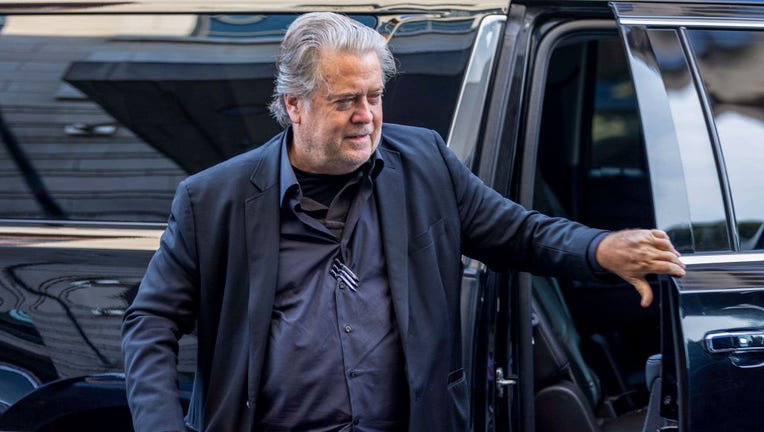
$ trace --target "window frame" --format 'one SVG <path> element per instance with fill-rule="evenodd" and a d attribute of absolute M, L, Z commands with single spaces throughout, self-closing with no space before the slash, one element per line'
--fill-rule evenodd
<path fill-rule="evenodd" d="M 698 255 L 707 255 L 712 260 L 716 260 L 719 255 L 745 253 L 760 255 L 762 250 L 742 250 L 741 244 L 728 173 L 711 106 L 710 97 L 700 74 L 699 69 L 687 31 L 692 30 L 739 30 L 760 31 L 764 30 L 764 8 L 751 5 L 727 5 L 723 8 L 714 8 L 713 13 L 709 15 L 709 6 L 694 4 L 657 4 L 648 6 L 644 4 L 625 2 L 618 2 L 611 5 L 614 12 L 620 29 L 626 31 L 638 28 L 645 29 L 666 29 L 675 31 L 679 37 L 705 119 L 707 130 L 711 143 L 717 170 L 717 175 L 722 195 L 730 247 L 726 250 L 700 251 Z M 639 54 L 651 57 L 656 64 L 652 47 L 648 44 L 647 49 Z"/>

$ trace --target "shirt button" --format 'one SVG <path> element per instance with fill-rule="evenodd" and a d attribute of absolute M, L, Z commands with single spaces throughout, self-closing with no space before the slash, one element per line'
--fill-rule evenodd
<path fill-rule="evenodd" d="M 339 286 L 339 289 L 344 289 L 346 288 L 346 284 L 345 283 L 341 281 L 338 286 Z"/>
<path fill-rule="evenodd" d="M 346 333 L 350 333 L 352 331 L 352 327 L 350 325 L 346 325 L 344 328 L 344 330 Z"/>

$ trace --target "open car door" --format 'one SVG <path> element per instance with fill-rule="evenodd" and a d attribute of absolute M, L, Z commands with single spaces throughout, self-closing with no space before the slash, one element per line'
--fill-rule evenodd
<path fill-rule="evenodd" d="M 638 101 L 651 180 L 657 228 L 667 231 L 688 265 L 686 278 L 661 280 L 662 350 L 662 386 L 658 400 L 660 418 L 669 420 L 670 430 L 699 432 L 761 430 L 761 417 L 753 414 L 761 409 L 764 390 L 764 205 L 761 192 L 764 176 L 764 145 L 760 137 L 764 136 L 764 81 L 760 80 L 764 61 L 764 12 L 759 5 L 674 5 L 619 2 L 611 4 L 624 42 Z"/>

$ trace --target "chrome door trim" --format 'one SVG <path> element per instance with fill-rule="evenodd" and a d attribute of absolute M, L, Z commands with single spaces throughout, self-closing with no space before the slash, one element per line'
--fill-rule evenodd
<path fill-rule="evenodd" d="M 680 259 L 685 265 L 699 265 L 710 264 L 733 263 L 764 262 L 764 252 L 760 253 L 739 253 L 717 254 L 703 254 L 682 256 Z"/>
<path fill-rule="evenodd" d="M 672 27 L 707 28 L 720 28 L 735 29 L 739 28 L 758 29 L 764 29 L 764 22 L 758 21 L 730 20 L 698 18 L 694 19 L 679 19 L 672 17 L 668 18 L 653 17 L 649 18 L 645 17 L 636 17 L 632 18 L 626 17 L 621 17 L 619 22 L 624 25 L 641 25 L 655 27 Z"/>
<path fill-rule="evenodd" d="M 721 28 L 764 28 L 764 9 L 761 2 L 714 2 L 693 3 L 685 2 L 668 2 L 664 3 L 620 1 L 610 3 L 618 21 L 624 25 L 664 26 L 679 27 L 683 26 L 692 27 Z"/>

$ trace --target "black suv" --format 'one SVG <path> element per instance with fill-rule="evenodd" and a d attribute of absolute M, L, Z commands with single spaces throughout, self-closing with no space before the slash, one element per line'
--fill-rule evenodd
<path fill-rule="evenodd" d="M 302 12 L 329 9 L 345 13 L 385 35 L 399 63 L 400 74 L 389 84 L 384 97 L 385 121 L 435 128 L 467 166 L 496 190 L 530 208 L 607 229 L 658 227 L 668 232 L 689 268 L 683 279 L 662 277 L 651 280 L 659 301 L 643 310 L 632 287 L 621 282 L 586 283 L 514 273 L 497 273 L 465 258 L 462 300 L 463 360 L 472 391 L 471 430 L 536 432 L 661 431 L 758 431 L 764 386 L 764 192 L 764 13 L 764 2 L 688 2 L 526 1 L 382 2 L 354 5 L 349 2 L 137 1 L 16 1 L 0 3 L 0 414 L 0 430 L 132 430 L 125 398 L 119 339 L 121 319 L 158 244 L 177 183 L 187 176 L 263 143 L 280 129 L 266 109 L 272 90 L 275 54 L 286 27 Z M 193 378 L 196 343 L 194 334 L 182 338 L 179 366 L 180 388 L 187 393 Z"/>

